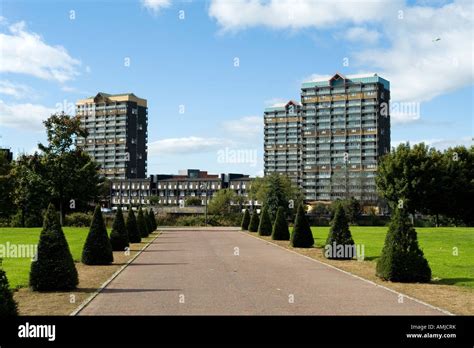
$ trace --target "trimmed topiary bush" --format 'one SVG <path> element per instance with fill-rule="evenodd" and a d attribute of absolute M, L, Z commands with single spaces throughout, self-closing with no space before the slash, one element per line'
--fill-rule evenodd
<path fill-rule="evenodd" d="M 275 240 L 288 240 L 290 239 L 290 235 L 289 231 L 288 224 L 285 217 L 285 212 L 283 208 L 279 207 L 276 214 L 276 218 L 273 226 L 272 235 L 272 239 Z"/>
<path fill-rule="evenodd" d="M 143 213 L 146 226 L 147 232 L 147 236 L 151 233 L 153 232 L 153 227 L 150 218 L 149 213 L 147 209 L 144 209 Z"/>
<path fill-rule="evenodd" d="M 154 224 L 154 214 L 150 208 L 147 215 L 150 227 L 150 233 L 154 232 L 156 230 L 156 226 Z"/>
<path fill-rule="evenodd" d="M 141 241 L 141 237 L 138 229 L 137 222 L 134 212 L 131 206 L 130 206 L 128 210 L 128 213 L 126 223 L 126 228 L 128 235 L 130 244 L 131 243 L 140 243 Z"/>
<path fill-rule="evenodd" d="M 29 283 L 31 287 L 34 291 L 55 291 L 75 289 L 78 283 L 78 274 L 68 244 L 61 227 L 58 215 L 53 205 L 50 203 L 44 217 L 43 228 L 40 235 L 37 251 L 35 259 L 31 264 Z"/>
<path fill-rule="evenodd" d="M 386 237 L 384 246 L 376 267 L 376 275 L 382 279 L 397 282 L 429 282 L 431 279 L 431 271 L 428 262 L 418 244 L 416 231 L 410 221 L 406 212 L 400 209 L 396 209 L 393 214 Z"/>
<path fill-rule="evenodd" d="M 17 305 L 13 298 L 13 294 L 9 286 L 9 283 L 4 270 L 0 268 L 0 318 L 10 317 L 18 315 Z"/>
<path fill-rule="evenodd" d="M 156 231 L 157 227 L 158 227 L 157 224 L 154 211 L 150 208 L 149 212 L 150 220 L 152 224 L 153 231 Z"/>
<path fill-rule="evenodd" d="M 300 204 L 298 207 L 294 225 L 293 232 L 291 235 L 291 244 L 293 247 L 306 248 L 310 248 L 314 245 L 314 240 L 311 229 L 305 214 L 304 205 Z"/>
<path fill-rule="evenodd" d="M 112 247 L 103 218 L 100 206 L 97 205 L 94 212 L 90 229 L 83 248 L 82 257 L 82 263 L 89 265 L 106 265 L 113 262 L 113 256 Z"/>
<path fill-rule="evenodd" d="M 149 233 L 148 232 L 148 228 L 147 226 L 145 217 L 142 209 L 140 205 L 137 216 L 137 224 L 139 235 L 143 238 L 147 237 Z"/>
<path fill-rule="evenodd" d="M 252 214 L 248 228 L 248 231 L 251 232 L 256 232 L 258 231 L 259 221 L 259 217 L 257 212 L 256 209 L 255 209 Z"/>
<path fill-rule="evenodd" d="M 270 217 L 268 210 L 269 209 L 265 206 L 262 211 L 260 218 L 260 222 L 258 228 L 258 234 L 261 236 L 270 236 L 272 233 L 272 225 Z"/>
<path fill-rule="evenodd" d="M 248 209 L 245 209 L 242 219 L 241 226 L 241 230 L 248 230 L 250 222 L 250 215 Z"/>
<path fill-rule="evenodd" d="M 110 242 L 112 246 L 112 251 L 124 251 L 129 245 L 129 239 L 121 207 L 118 207 L 117 209 L 110 236 Z"/>
<path fill-rule="evenodd" d="M 343 204 L 337 204 L 334 216 L 327 240 L 326 241 L 324 256 L 329 259 L 334 259 L 347 260 L 357 256 L 356 251 L 349 227 L 348 221 Z"/>

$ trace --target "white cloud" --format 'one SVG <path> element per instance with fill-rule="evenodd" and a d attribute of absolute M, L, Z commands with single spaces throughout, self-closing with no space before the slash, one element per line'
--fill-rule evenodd
<path fill-rule="evenodd" d="M 52 114 L 56 112 L 56 109 L 43 106 L 43 105 L 27 103 L 23 104 L 7 104 L 0 100 L 0 124 L 5 127 L 16 128 L 24 130 L 28 130 L 39 131 L 43 130 L 43 126 L 42 122 L 48 118 Z"/>
<path fill-rule="evenodd" d="M 154 13 L 158 13 L 162 8 L 166 8 L 170 6 L 171 4 L 171 0 L 141 0 L 142 7 L 143 6 Z"/>
<path fill-rule="evenodd" d="M 435 97 L 472 84 L 474 80 L 473 57 L 473 19 L 472 2 L 461 0 L 439 8 L 423 7 L 408 7 L 404 9 L 403 19 L 396 19 L 388 21 L 384 29 L 386 36 L 391 44 L 388 48 L 381 48 L 361 51 L 355 54 L 357 64 L 368 65 L 378 70 L 380 76 L 387 78 L 391 83 L 391 91 L 392 99 L 398 101 L 427 101 Z M 440 42 L 432 40 L 437 37 L 441 38 Z"/>
<path fill-rule="evenodd" d="M 367 21 L 381 21 L 386 16 L 390 15 L 390 9 L 396 9 L 401 1 L 367 1 L 363 2 L 356 0 L 348 1 L 316 0 L 272 0 L 268 1 L 258 0 L 212 0 L 209 9 L 209 16 L 215 19 L 224 31 L 234 31 L 257 26 L 266 26 L 271 28 L 282 29 L 288 28 L 297 29 L 309 27 L 323 28 L 323 27 L 339 25 L 345 22 L 354 23 L 363 23 Z"/>
<path fill-rule="evenodd" d="M 13 82 L 6 80 L 0 80 L 0 94 L 11 96 L 17 99 L 28 97 L 32 97 L 34 92 L 33 91 L 31 87 L 21 84 L 13 83 Z"/>
<path fill-rule="evenodd" d="M 226 121 L 222 122 L 222 128 L 229 133 L 234 136 L 242 137 L 246 138 L 258 136 L 263 136 L 263 116 L 247 116 L 239 119 Z"/>
<path fill-rule="evenodd" d="M 406 5 L 405 1 L 363 1 L 267 0 L 212 0 L 209 10 L 209 16 L 215 19 L 223 31 L 237 31 L 252 27 L 261 26 L 276 29 L 290 29 L 294 30 L 306 28 L 347 30 L 347 38 L 357 43 L 383 43 L 383 45 L 370 49 L 357 49 L 349 55 L 351 67 L 360 68 L 369 67 L 391 82 L 392 99 L 398 102 L 407 101 L 422 102 L 472 84 L 474 80 L 473 55 L 473 8 L 471 0 L 459 0 L 446 4 L 438 2 L 430 6 Z M 365 29 L 369 22 L 372 30 Z M 438 36 L 441 41 L 433 41 Z"/>
<path fill-rule="evenodd" d="M 232 144 L 232 141 L 220 138 L 207 138 L 192 136 L 188 137 L 163 139 L 151 142 L 148 146 L 149 156 L 173 154 L 187 154 L 207 152 L 213 151 Z"/>
<path fill-rule="evenodd" d="M 2 51 L 0 67 L 0 72 L 5 73 L 16 73 L 32 75 L 39 78 L 49 80 L 55 80 L 61 83 L 72 79 L 79 74 L 77 68 L 81 63 L 79 60 L 72 58 L 63 46 L 51 46 L 45 43 L 42 37 L 33 32 L 28 32 L 24 22 L 18 22 L 8 27 L 9 33 L 0 33 L 0 46 Z"/>
<path fill-rule="evenodd" d="M 359 42 L 364 42 L 368 44 L 373 44 L 377 43 L 381 35 L 378 31 L 374 30 L 370 30 L 364 27 L 353 27 L 348 29 L 343 37 L 344 38 L 349 41 L 356 42 L 361 43 Z"/>

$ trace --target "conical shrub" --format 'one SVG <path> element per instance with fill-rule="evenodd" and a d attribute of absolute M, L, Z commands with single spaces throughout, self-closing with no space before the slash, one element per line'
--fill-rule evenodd
<path fill-rule="evenodd" d="M 129 239 L 124 220 L 123 213 L 121 207 L 118 207 L 117 209 L 110 236 L 110 242 L 112 246 L 112 250 L 117 251 L 124 251 L 129 245 Z"/>
<path fill-rule="evenodd" d="M 146 221 L 142 208 L 140 207 L 138 211 L 137 218 L 137 223 L 138 231 L 141 237 L 144 238 L 148 236 L 148 228 L 146 222 Z"/>
<path fill-rule="evenodd" d="M 9 283 L 4 270 L 0 268 L 0 318 L 15 316 L 18 314 L 16 301 L 14 301 L 13 294 L 9 286 Z"/>
<path fill-rule="evenodd" d="M 90 229 L 83 248 L 82 257 L 82 263 L 89 265 L 106 265 L 113 262 L 113 256 L 112 247 L 103 218 L 100 206 L 97 205 L 92 218 Z"/>
<path fill-rule="evenodd" d="M 68 244 L 61 227 L 58 214 L 51 203 L 47 210 L 44 218 L 42 230 L 40 234 L 37 252 L 35 259 L 31 264 L 29 281 L 31 288 L 35 291 L 55 291 L 75 289 L 78 283 L 78 274 Z"/>
<path fill-rule="evenodd" d="M 149 213 L 151 223 L 152 227 L 152 231 L 156 231 L 157 227 L 158 227 L 156 221 L 155 215 L 153 209 L 150 208 Z"/>
<path fill-rule="evenodd" d="M 131 206 L 129 206 L 126 223 L 126 227 L 128 235 L 129 241 L 131 243 L 140 243 L 141 241 L 141 236 L 138 229 L 137 222 L 134 212 Z"/>
<path fill-rule="evenodd" d="M 143 214 L 147 231 L 147 237 L 151 232 L 152 234 L 153 229 L 150 218 L 148 210 L 144 209 Z"/>
<path fill-rule="evenodd" d="M 291 244 L 293 247 L 306 248 L 310 248 L 314 245 L 314 240 L 310 226 L 305 214 L 305 212 L 303 204 L 299 204 L 295 220 L 293 231 L 291 235 Z"/>
<path fill-rule="evenodd" d="M 265 206 L 262 211 L 260 218 L 260 220 L 258 230 L 258 234 L 261 236 L 270 236 L 272 233 L 272 225 L 270 217 L 268 210 L 269 209 Z"/>
<path fill-rule="evenodd" d="M 151 233 L 155 231 L 156 229 L 153 222 L 153 217 L 154 215 L 151 209 L 149 209 L 147 213 L 147 217 L 149 224 L 150 228 L 149 233 Z"/>
<path fill-rule="evenodd" d="M 255 208 L 252 214 L 248 228 L 248 231 L 251 232 L 256 232 L 258 231 L 259 221 L 259 217 L 257 212 Z"/>
<path fill-rule="evenodd" d="M 342 204 L 338 204 L 336 208 L 331 227 L 326 242 L 324 256 L 329 259 L 351 259 L 356 256 L 356 250 L 354 246 L 354 242 L 350 231 L 347 217 Z"/>
<path fill-rule="evenodd" d="M 419 247 L 418 243 L 416 230 L 410 222 L 407 214 L 404 210 L 396 209 L 393 214 L 386 237 L 384 246 L 376 267 L 376 275 L 382 279 L 397 282 L 429 282 L 431 279 L 431 270 L 428 263 L 422 251 Z"/>
<path fill-rule="evenodd" d="M 290 239 L 290 235 L 289 231 L 288 224 L 285 217 L 285 210 L 281 207 L 279 207 L 277 211 L 275 221 L 273 225 L 272 235 L 272 239 L 275 240 L 288 240 Z"/>
<path fill-rule="evenodd" d="M 241 225 L 241 230 L 247 230 L 249 226 L 250 222 L 250 215 L 248 209 L 245 209 L 242 220 Z"/>

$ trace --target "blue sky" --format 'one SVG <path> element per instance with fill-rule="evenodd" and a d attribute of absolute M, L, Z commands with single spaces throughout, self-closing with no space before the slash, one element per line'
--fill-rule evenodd
<path fill-rule="evenodd" d="M 46 139 L 41 123 L 50 113 L 64 109 L 69 111 L 76 100 L 93 95 L 100 91 L 111 93 L 132 92 L 149 101 L 149 173 L 174 173 L 183 168 L 199 168 L 213 172 L 240 172 L 253 175 L 261 174 L 263 161 L 263 108 L 288 99 L 299 100 L 300 82 L 340 72 L 344 74 L 375 72 L 391 81 L 392 101 L 394 107 L 414 106 L 420 112 L 400 112 L 392 115 L 392 145 L 402 141 L 425 142 L 442 149 L 457 144 L 470 145 L 472 137 L 473 117 L 473 5 L 468 1 L 425 1 L 415 2 L 393 1 L 361 1 L 335 2 L 306 0 L 290 1 L 226 0 L 192 1 L 150 0 L 144 1 L 17 1 L 5 0 L 0 11 L 0 146 L 9 147 L 16 153 L 34 151 L 37 143 Z"/>

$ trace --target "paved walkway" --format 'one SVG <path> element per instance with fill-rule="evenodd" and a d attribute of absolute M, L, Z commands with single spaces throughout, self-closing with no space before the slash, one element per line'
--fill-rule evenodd
<path fill-rule="evenodd" d="M 83 315 L 199 315 L 207 314 L 224 315 L 262 315 L 266 314 L 333 315 L 438 315 L 444 313 L 407 298 L 401 304 L 397 294 L 357 278 L 245 234 L 235 229 L 213 228 L 173 229 L 162 229 L 163 233 L 146 249 L 86 307 L 78 314 Z"/>

